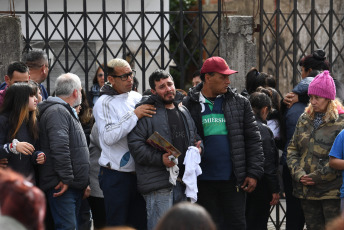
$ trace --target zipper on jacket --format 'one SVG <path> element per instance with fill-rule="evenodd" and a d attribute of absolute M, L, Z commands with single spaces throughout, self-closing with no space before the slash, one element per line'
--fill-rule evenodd
<path fill-rule="evenodd" d="M 236 185 L 237 192 L 239 192 L 239 187 L 240 186 Z"/>

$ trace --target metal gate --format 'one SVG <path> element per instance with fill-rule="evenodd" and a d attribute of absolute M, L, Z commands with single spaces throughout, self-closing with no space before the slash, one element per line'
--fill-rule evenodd
<path fill-rule="evenodd" d="M 342 76 L 344 69 L 344 41 L 343 37 L 344 33 L 344 16 L 343 3 L 339 0 L 293 0 L 289 1 L 271 0 L 260 0 L 260 20 L 259 49 L 258 53 L 259 59 L 259 69 L 276 77 L 278 89 L 282 95 L 290 91 L 301 79 L 300 71 L 298 64 L 302 57 L 311 53 L 317 49 L 324 49 L 327 55 L 327 59 L 331 64 L 331 75 L 344 83 L 344 76 Z M 275 229 L 285 229 L 281 227 L 285 224 L 285 208 L 281 201 L 279 205 L 271 209 L 270 221 Z"/>
<path fill-rule="evenodd" d="M 283 94 L 290 91 L 301 79 L 298 64 L 302 57 L 311 53 L 317 49 L 324 49 L 327 55 L 327 59 L 331 64 L 331 71 L 333 76 L 340 80 L 344 80 L 342 76 L 344 56 L 343 49 L 344 49 L 343 34 L 344 29 L 343 4 L 340 0 L 293 0 L 289 1 L 271 0 L 260 0 L 260 23 L 261 27 L 259 39 L 259 69 L 269 73 L 277 78 L 279 89 Z"/>
<path fill-rule="evenodd" d="M 71 1 L 63 0 L 57 1 L 53 4 L 51 0 L 44 0 L 42 8 L 38 10 L 39 4 L 32 4 L 32 1 L 25 0 L 25 10 L 16 10 L 16 15 L 21 16 L 25 45 L 24 49 L 39 48 L 46 50 L 51 61 L 50 71 L 47 83 L 48 91 L 52 90 L 54 78 L 64 72 L 74 72 L 82 79 L 86 89 L 88 90 L 96 69 L 99 65 L 117 57 L 127 59 L 136 70 L 142 91 L 146 89 L 147 76 L 156 68 L 169 69 L 175 80 L 177 88 L 187 88 L 186 81 L 191 78 L 193 71 L 200 68 L 205 57 L 217 55 L 219 45 L 218 30 L 221 20 L 221 0 L 215 11 L 207 11 L 203 10 L 202 0 L 153 0 L 147 2 L 154 2 L 154 9 L 150 10 L 144 0 L 129 0 L 121 0 L 113 1 L 105 0 L 97 1 L 100 4 L 89 6 L 96 1 L 86 0 L 75 0 Z M 205 45 L 207 41 L 211 41 L 211 45 Z M 62 2 L 56 8 L 56 2 Z"/>

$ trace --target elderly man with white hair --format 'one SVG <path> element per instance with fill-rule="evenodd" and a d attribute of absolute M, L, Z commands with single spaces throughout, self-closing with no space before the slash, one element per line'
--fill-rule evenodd
<path fill-rule="evenodd" d="M 81 81 L 77 75 L 70 73 L 66 73 L 58 77 L 55 84 L 56 97 L 51 97 L 39 104 L 40 118 L 40 142 L 41 150 L 47 155 L 46 164 L 39 168 L 39 186 L 46 194 L 47 200 L 49 204 L 56 229 L 75 229 L 77 225 L 77 218 L 84 192 L 89 182 L 89 153 L 86 138 L 74 107 L 80 105 L 81 101 Z"/>

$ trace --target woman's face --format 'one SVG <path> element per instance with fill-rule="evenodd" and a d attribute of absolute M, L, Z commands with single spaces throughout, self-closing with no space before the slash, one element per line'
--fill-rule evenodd
<path fill-rule="evenodd" d="M 42 97 L 40 89 L 38 89 L 37 98 L 37 104 L 41 102 L 42 101 Z"/>
<path fill-rule="evenodd" d="M 97 80 L 100 87 L 102 87 L 104 84 L 104 73 L 102 69 L 100 68 L 97 73 Z"/>
<path fill-rule="evenodd" d="M 313 69 L 309 69 L 307 72 L 303 66 L 301 66 L 301 75 L 302 79 L 306 78 L 310 73 L 312 70 Z"/>
<path fill-rule="evenodd" d="M 29 110 L 30 112 L 36 110 L 38 101 L 37 97 L 35 95 L 33 96 L 29 96 L 29 106 L 28 104 Z"/>
<path fill-rule="evenodd" d="M 321 97 L 314 95 L 310 95 L 310 102 L 313 108 L 314 112 L 321 113 L 325 113 L 327 109 L 327 107 L 330 101 L 329 99 Z"/>

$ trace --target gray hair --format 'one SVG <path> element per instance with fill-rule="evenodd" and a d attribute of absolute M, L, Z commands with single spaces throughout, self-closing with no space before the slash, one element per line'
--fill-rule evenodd
<path fill-rule="evenodd" d="M 43 65 L 48 61 L 48 57 L 45 51 L 38 49 L 34 49 L 30 51 L 23 53 L 22 60 L 29 68 L 39 68 Z"/>
<path fill-rule="evenodd" d="M 118 67 L 130 67 L 130 65 L 126 60 L 119 58 L 114 59 L 110 60 L 107 64 L 108 70 L 108 74 L 111 75 L 115 75 L 116 69 Z"/>
<path fill-rule="evenodd" d="M 81 83 L 80 78 L 76 75 L 72 73 L 61 74 L 56 80 L 55 85 L 55 93 L 57 97 L 68 97 L 72 94 L 75 89 L 79 90 L 81 87 Z"/>

